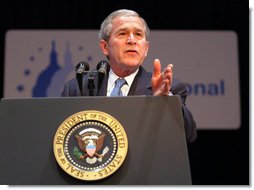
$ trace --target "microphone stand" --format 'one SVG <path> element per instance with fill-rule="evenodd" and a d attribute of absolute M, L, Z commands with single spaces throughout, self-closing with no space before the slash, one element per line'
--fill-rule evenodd
<path fill-rule="evenodd" d="M 94 82 L 94 77 L 93 72 L 91 72 L 89 73 L 88 82 L 89 96 L 94 96 L 94 91 L 95 87 Z"/>
<path fill-rule="evenodd" d="M 83 96 L 83 89 L 82 91 L 83 83 L 83 75 L 88 73 L 86 72 L 89 71 L 90 67 L 88 63 L 84 61 L 80 61 L 82 62 L 79 62 L 75 68 L 76 72 L 76 80 L 77 78 L 78 85 L 80 92 L 81 96 Z"/>
<path fill-rule="evenodd" d="M 83 75 L 89 73 L 88 80 L 88 85 L 87 87 L 89 92 L 89 96 L 95 96 L 94 91 L 95 87 L 94 80 L 94 73 L 98 73 L 98 86 L 97 97 L 102 84 L 102 81 L 104 77 L 109 71 L 109 64 L 107 61 L 103 60 L 97 64 L 97 70 L 96 70 L 89 72 L 89 67 L 88 63 L 84 62 L 80 62 L 76 67 L 76 76 L 78 83 L 79 89 L 82 97 L 83 95 L 82 86 L 83 79 Z"/>
<path fill-rule="evenodd" d="M 98 85 L 97 96 L 99 95 L 101 88 L 104 78 L 108 73 L 110 69 L 109 63 L 105 60 L 100 61 L 97 65 L 98 81 Z"/>
<path fill-rule="evenodd" d="M 81 95 L 82 96 L 83 96 L 82 85 L 83 87 L 82 82 L 83 78 L 83 74 L 76 74 L 76 77 L 78 82 L 79 88 Z"/>

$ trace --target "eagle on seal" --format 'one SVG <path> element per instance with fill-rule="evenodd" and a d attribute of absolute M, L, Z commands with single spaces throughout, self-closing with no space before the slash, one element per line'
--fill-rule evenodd
<path fill-rule="evenodd" d="M 87 162 L 91 164 L 96 162 L 97 160 L 101 162 L 104 156 L 108 151 L 109 150 L 108 147 L 105 147 L 102 154 L 97 153 L 102 149 L 104 143 L 105 135 L 105 134 L 98 130 L 94 128 L 88 128 L 83 130 L 79 133 L 80 134 L 75 136 L 78 143 L 79 148 L 85 153 L 84 155 L 80 155 L 79 159 L 86 159 Z"/>

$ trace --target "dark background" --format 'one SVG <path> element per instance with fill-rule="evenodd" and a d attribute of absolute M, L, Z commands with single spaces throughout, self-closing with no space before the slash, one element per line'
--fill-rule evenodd
<path fill-rule="evenodd" d="M 193 184 L 196 185 L 219 185 L 250 184 L 249 178 L 250 174 L 249 167 L 250 163 L 249 154 L 249 62 L 249 12 L 247 0 L 148 0 L 128 0 L 116 1 L 110 0 L 106 1 L 100 0 L 64 0 L 60 1 L 52 0 L 1 0 L 0 5 L 0 68 L 1 72 L 0 83 L 0 96 L 3 97 L 4 43 L 6 31 L 10 29 L 99 29 L 101 21 L 112 11 L 122 8 L 132 9 L 138 12 L 148 23 L 150 29 L 181 30 L 219 30 L 234 31 L 237 33 L 238 41 L 241 104 L 241 126 L 239 130 L 198 130 L 198 139 L 189 146 L 189 152 Z"/>

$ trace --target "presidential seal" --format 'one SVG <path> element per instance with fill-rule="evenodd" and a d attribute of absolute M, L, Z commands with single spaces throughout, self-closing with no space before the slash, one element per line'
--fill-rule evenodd
<path fill-rule="evenodd" d="M 74 177 L 81 180 L 85 180 L 89 181 L 102 179 L 116 172 L 123 163 L 127 154 L 128 144 L 127 136 L 122 126 L 115 118 L 108 114 L 103 112 L 92 110 L 87 110 L 72 115 L 65 120 L 59 127 L 55 135 L 53 143 L 53 149 L 56 161 L 65 172 Z"/>

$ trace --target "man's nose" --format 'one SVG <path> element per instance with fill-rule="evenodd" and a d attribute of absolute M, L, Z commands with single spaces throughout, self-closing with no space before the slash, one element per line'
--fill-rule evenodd
<path fill-rule="evenodd" d="M 136 42 L 136 41 L 135 37 L 133 33 L 130 33 L 127 39 L 127 43 L 130 44 L 135 44 Z"/>

